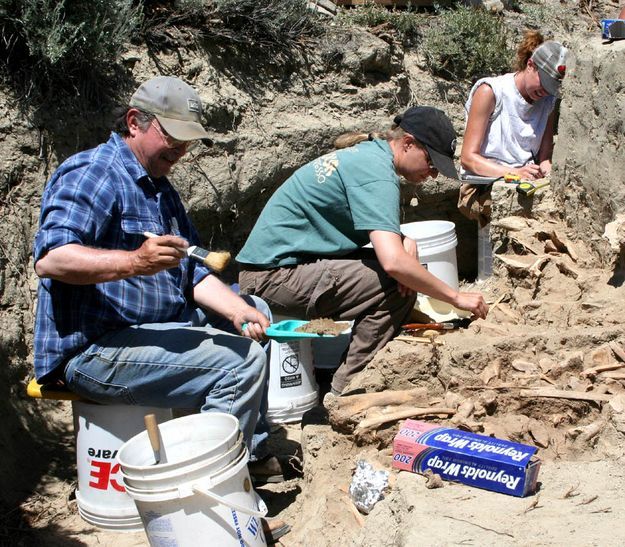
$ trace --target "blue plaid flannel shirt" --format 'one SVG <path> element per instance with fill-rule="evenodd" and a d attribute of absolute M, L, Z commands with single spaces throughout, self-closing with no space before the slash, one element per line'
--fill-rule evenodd
<path fill-rule="evenodd" d="M 108 141 L 94 149 L 79 153 L 66 160 L 52 176 L 43 194 L 39 228 L 34 241 L 34 259 L 36 263 L 47 251 L 68 244 L 78 244 L 101 249 L 135 250 L 145 241 L 144 232 L 181 235 L 192 244 L 199 245 L 199 238 L 187 215 L 177 192 L 166 178 L 152 179 L 120 136 L 114 132 Z M 135 324 L 182 321 L 193 308 L 192 289 L 211 271 L 195 261 L 183 259 L 179 266 L 150 276 L 138 276 L 122 280 L 89 285 L 72 285 L 49 279 L 41 279 L 39 283 L 34 342 L 35 373 L 38 380 L 43 381 L 70 358 L 105 333 Z"/>

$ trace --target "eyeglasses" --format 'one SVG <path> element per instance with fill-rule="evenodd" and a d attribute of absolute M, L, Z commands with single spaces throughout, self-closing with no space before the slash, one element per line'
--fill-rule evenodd
<path fill-rule="evenodd" d="M 187 152 L 189 152 L 197 147 L 200 142 L 199 140 L 195 140 L 187 141 L 179 140 L 173 137 L 168 133 L 165 130 L 157 119 L 153 119 L 152 124 L 160 134 L 164 142 L 168 148 L 179 148 L 184 146 Z"/>

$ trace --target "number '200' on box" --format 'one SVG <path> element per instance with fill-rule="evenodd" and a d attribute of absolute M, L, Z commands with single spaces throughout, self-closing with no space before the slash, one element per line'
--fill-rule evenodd
<path fill-rule="evenodd" d="M 406 420 L 395 437 L 393 444 L 393 466 L 399 469 L 419 473 L 430 469 L 444 479 L 519 497 L 525 496 L 535 491 L 540 461 L 535 455 L 536 447 L 494 438 L 414 420 Z"/>

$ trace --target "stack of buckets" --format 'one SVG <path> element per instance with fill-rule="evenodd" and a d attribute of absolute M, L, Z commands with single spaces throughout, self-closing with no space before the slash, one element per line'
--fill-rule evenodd
<path fill-rule="evenodd" d="M 237 418 L 228 414 L 210 412 L 187 416 L 169 421 L 159 426 L 160 446 L 160 458 L 158 464 L 146 431 L 142 432 L 125 443 L 119 451 L 121 473 L 128 494 L 134 499 L 151 547 L 194 547 L 198 545 L 233 546 L 266 546 L 260 518 L 266 514 L 266 508 L 253 489 L 247 466 L 248 452 L 241 435 Z"/>

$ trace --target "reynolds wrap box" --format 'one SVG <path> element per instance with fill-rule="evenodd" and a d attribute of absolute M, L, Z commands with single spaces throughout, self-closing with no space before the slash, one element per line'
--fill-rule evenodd
<path fill-rule="evenodd" d="M 401 427 L 393 442 L 393 466 L 399 469 L 422 474 L 427 468 L 440 475 L 443 479 L 460 482 L 468 485 L 521 497 L 535 492 L 540 460 L 534 456 L 537 448 L 530 446 L 409 419 Z"/>

